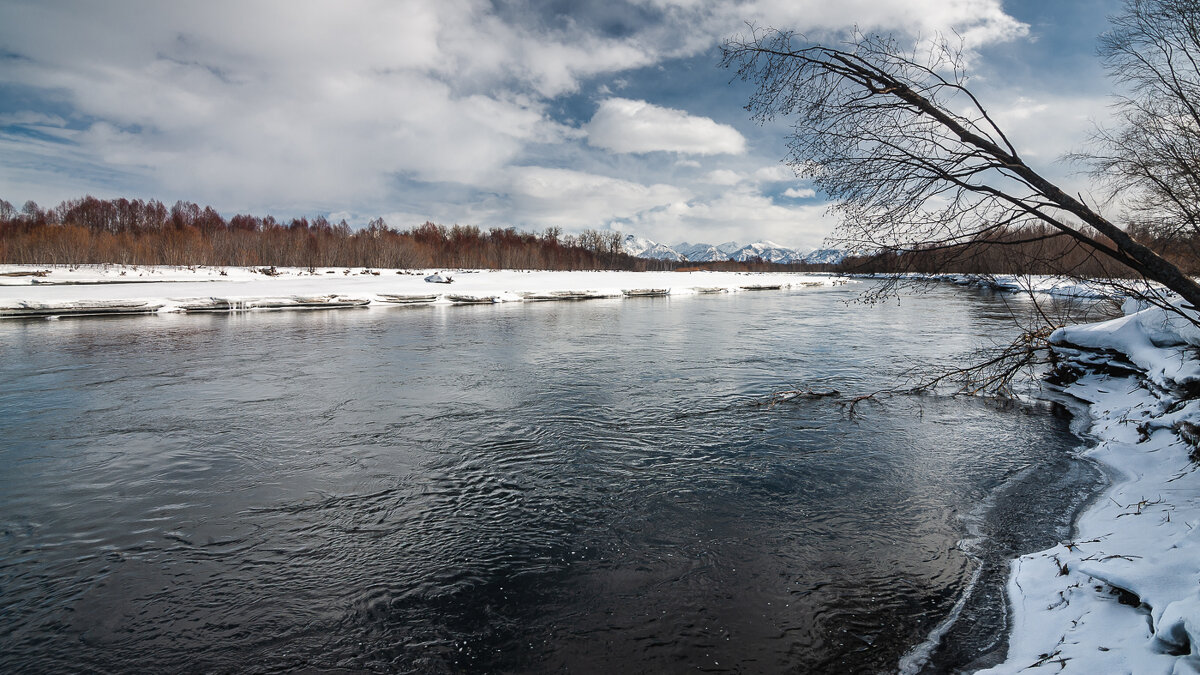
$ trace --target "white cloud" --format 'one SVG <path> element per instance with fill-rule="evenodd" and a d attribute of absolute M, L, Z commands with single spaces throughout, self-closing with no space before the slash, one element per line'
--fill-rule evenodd
<path fill-rule="evenodd" d="M 66 126 L 67 122 L 60 116 L 31 111 L 22 111 L 19 112 L 0 114 L 0 126 L 17 125 L 37 127 L 41 127 L 60 128 Z"/>
<path fill-rule="evenodd" d="M 1039 102 L 1025 96 L 1018 96 L 1014 102 L 1009 106 L 992 114 L 1008 121 L 1026 120 L 1035 116 L 1040 116 L 1048 110 L 1049 104 L 1043 102 Z"/>
<path fill-rule="evenodd" d="M 703 177 L 703 181 L 716 185 L 721 185 L 730 186 L 735 185 L 743 180 L 743 176 L 737 172 L 726 169 L 719 169 L 710 172 Z"/>
<path fill-rule="evenodd" d="M 20 58 L 7 61 L 0 81 L 52 92 L 74 110 L 73 145 L 37 149 L 44 163 L 57 161 L 63 177 L 59 198 L 75 196 L 80 181 L 64 179 L 91 162 L 140 177 L 141 196 L 172 195 L 216 203 L 225 210 L 283 208 L 299 211 L 385 200 L 398 178 L 481 186 L 534 145 L 568 143 L 581 132 L 551 121 L 545 110 L 547 98 L 577 89 L 581 77 L 639 66 L 654 58 L 633 42 L 562 31 L 555 33 L 500 21 L 478 0 L 439 2 L 363 0 L 333 4 L 255 3 L 140 3 L 115 1 L 100 6 L 88 2 L 72 5 L 0 4 L 0 41 Z M 54 122 L 49 116 L 31 111 L 12 115 L 10 125 Z"/>
<path fill-rule="evenodd" d="M 1110 99 L 1103 96 L 1066 96 L 1044 93 L 1033 96 L 1021 95 L 1015 91 L 998 89 L 986 91 L 987 99 L 1007 103 L 989 107 L 989 113 L 1016 147 L 1019 153 L 1038 170 L 1057 181 L 1069 178 L 1073 173 L 1056 161 L 1059 157 L 1084 147 L 1093 128 L 1093 121 L 1105 121 L 1111 114 Z"/>
<path fill-rule="evenodd" d="M 750 239 L 766 239 L 801 248 L 817 248 L 832 230 L 834 223 L 826 214 L 826 205 L 780 205 L 751 186 L 743 186 L 686 201 L 675 202 L 664 208 L 643 211 L 631 219 L 632 229 L 658 241 L 681 241 L 717 243 L 730 240 L 737 240 L 745 243 Z"/>
<path fill-rule="evenodd" d="M 695 114 L 684 96 L 672 107 L 611 95 L 614 90 L 644 91 L 638 70 L 704 52 L 751 20 L 824 38 L 855 26 L 920 35 L 955 29 L 974 46 L 1017 38 L 1026 28 L 1003 12 L 999 0 L 845 0 L 836 4 L 785 0 L 629 0 L 666 9 L 657 21 L 634 21 L 625 32 L 595 29 L 574 14 L 531 22 L 505 15 L 486 0 L 349 0 L 337 3 L 252 2 L 161 3 L 109 0 L 104 3 L 0 3 L 0 45 L 20 58 L 6 59 L 0 83 L 45 93 L 54 110 L 12 110 L 0 122 L 31 133 L 0 133 L 0 190 L 6 197 L 50 202 L 86 193 L 197 200 L 222 209 L 309 213 L 330 210 L 366 218 L 385 212 L 407 227 L 425 220 L 506 226 L 584 228 L 618 224 L 662 240 L 769 239 L 814 246 L 828 228 L 821 204 L 775 204 L 759 186 L 796 181 L 791 169 L 750 151 L 748 141 L 735 127 Z M 583 87 L 606 98 L 583 130 L 557 122 L 573 113 L 565 98 Z M 1024 117 L 1014 108 L 1010 117 L 1021 131 L 1063 106 L 1051 102 L 1051 109 Z M 791 186 L 785 197 L 808 199 L 812 190 Z M 771 130 L 755 135 L 755 145 L 770 146 Z M 543 7 L 511 3 L 538 14 Z M 1045 103 L 1028 93 L 1028 106 Z"/>
<path fill-rule="evenodd" d="M 525 74 L 541 95 L 551 97 L 576 90 L 580 78 L 607 72 L 618 72 L 650 64 L 658 58 L 632 43 L 618 42 L 589 36 L 579 41 L 565 42 L 522 41 L 520 62 Z"/>
<path fill-rule="evenodd" d="M 597 111 L 585 128 L 590 145 L 618 153 L 641 153 L 664 151 L 701 155 L 724 154 L 743 154 L 747 148 L 745 138 L 731 126 L 720 124 L 707 117 L 693 116 L 684 111 L 657 106 L 645 101 L 616 98 L 603 100 Z"/>
<path fill-rule="evenodd" d="M 757 181 L 766 182 L 774 182 L 791 181 L 797 179 L 794 170 L 788 166 L 777 164 L 771 166 L 759 168 L 755 171 L 754 176 Z"/>
<path fill-rule="evenodd" d="M 896 32 L 915 37 L 943 34 L 961 36 L 967 50 L 1019 38 L 1028 34 L 1029 27 L 1005 12 L 1001 0 L 841 0 L 837 2 L 798 2 L 794 0 L 744 0 L 736 2 L 712 2 L 701 0 L 643 0 L 643 3 L 671 11 L 704 28 L 693 33 L 713 33 L 722 35 L 745 30 L 747 22 L 760 26 L 796 30 L 812 37 L 826 37 L 856 27 L 866 32 Z"/>
<path fill-rule="evenodd" d="M 615 178 L 573 170 L 530 166 L 512 168 L 506 173 L 505 186 L 512 198 L 512 218 L 537 229 L 551 225 L 574 229 L 601 227 L 613 220 L 634 217 L 639 213 L 690 198 L 691 194 L 684 189 L 664 184 L 645 185 Z"/>
<path fill-rule="evenodd" d="M 808 188 L 788 188 L 782 195 L 786 197 L 796 199 L 802 199 L 811 198 L 816 196 L 815 190 Z"/>

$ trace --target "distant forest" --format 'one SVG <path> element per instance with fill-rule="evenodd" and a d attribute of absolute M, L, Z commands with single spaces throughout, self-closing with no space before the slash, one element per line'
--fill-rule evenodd
<path fill-rule="evenodd" d="M 625 255 L 615 233 L 585 232 L 577 236 L 564 236 L 556 229 L 537 235 L 497 228 L 485 232 L 470 226 L 443 226 L 427 223 L 406 231 L 395 230 L 381 219 L 372 220 L 366 228 L 355 231 L 343 221 L 335 224 L 324 217 L 292 219 L 284 223 L 270 216 L 236 215 L 226 220 L 214 208 L 181 201 L 169 207 L 161 202 L 123 199 L 105 200 L 88 197 L 63 202 L 55 208 L 43 209 L 28 201 L 18 213 L 7 201 L 0 200 L 0 262 L 48 265 L 98 263 L 137 265 L 175 265 L 416 268 L 444 267 L 465 268 L 582 270 L 605 269 L 659 269 L 671 267 Z"/>
<path fill-rule="evenodd" d="M 902 252 L 891 252 L 846 258 L 836 271 L 879 274 L 912 273 L 1008 274 L 1063 275 L 1084 278 L 1128 278 L 1137 275 L 1133 270 L 1062 232 L 1043 225 L 1018 227 L 995 227 L 964 242 L 927 243 Z M 1181 233 L 1164 233 L 1152 227 L 1134 224 L 1126 230 L 1138 242 L 1149 247 L 1190 276 L 1200 275 L 1200 239 Z M 1099 244 L 1112 247 L 1112 242 L 1097 233 L 1091 234 Z"/>
<path fill-rule="evenodd" d="M 124 199 L 104 200 L 88 196 L 45 209 L 28 200 L 20 210 L 0 198 L 0 263 L 50 265 L 90 264 L 407 268 L 539 269 L 552 270 L 636 270 L 815 271 L 861 273 L 915 272 L 1072 274 L 1093 277 L 1122 276 L 1128 273 L 1067 238 L 1044 229 L 997 229 L 970 242 L 923 246 L 909 251 L 850 257 L 837 264 L 776 264 L 758 260 L 693 263 L 637 258 L 623 252 L 620 233 L 587 230 L 577 235 L 565 235 L 556 227 L 537 235 L 510 228 L 481 229 L 473 226 L 424 224 L 408 230 L 393 229 L 382 219 L 373 219 L 365 229 L 353 230 L 344 220 L 334 225 L 323 216 L 279 221 L 271 216 L 237 215 L 225 220 L 214 208 L 181 201 L 168 208 L 163 202 Z M 1168 257 L 1189 274 L 1200 273 L 1198 250 L 1192 242 L 1159 238 L 1135 229 L 1135 237 Z"/>
<path fill-rule="evenodd" d="M 486 231 L 474 226 L 425 224 L 406 230 L 393 229 L 382 219 L 371 220 L 367 227 L 355 231 L 344 221 L 334 224 L 323 216 L 279 221 L 271 216 L 236 215 L 226 220 L 214 208 L 181 201 L 168 208 L 163 202 L 122 199 L 104 200 L 87 196 L 45 210 L 30 200 L 18 211 L 11 203 L 0 199 L 0 264 L 87 264 L 327 267 L 591 270 L 673 270 L 697 264 L 637 258 L 623 252 L 620 233 L 587 230 L 577 235 L 565 235 L 556 227 L 537 235 L 513 228 L 492 228 Z M 818 268 L 814 266 L 729 261 L 703 264 L 705 269 L 761 271 Z"/>

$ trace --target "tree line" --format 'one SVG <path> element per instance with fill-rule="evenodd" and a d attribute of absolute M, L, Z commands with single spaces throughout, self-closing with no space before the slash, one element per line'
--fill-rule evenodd
<path fill-rule="evenodd" d="M 425 224 L 406 230 L 397 230 L 378 217 L 365 228 L 354 230 L 344 220 L 333 224 L 325 216 L 293 218 L 285 222 L 270 216 L 236 215 L 226 220 L 214 208 L 181 201 L 170 207 L 156 200 L 123 199 L 106 200 L 88 196 L 45 209 L 30 200 L 20 210 L 0 199 L 0 262 L 22 264 L 101 264 L 326 267 L 532 269 L 563 270 L 672 270 L 677 263 L 637 258 L 624 253 L 619 233 L 588 230 L 576 235 L 565 235 L 556 227 L 537 235 L 512 228 L 492 228 L 486 231 L 474 226 Z"/>
<path fill-rule="evenodd" d="M 884 251 L 848 257 L 838 267 L 839 271 L 877 274 L 934 273 L 952 273 L 985 275 L 1008 274 L 1058 275 L 1094 279 L 1133 279 L 1141 277 L 1137 272 L 1091 247 L 1048 226 L 1033 226 L 998 228 L 950 243 L 917 243 L 903 249 L 890 248 Z M 1134 225 L 1127 230 L 1133 240 L 1145 246 L 1190 276 L 1200 275 L 1200 239 L 1175 235 L 1165 236 L 1157 229 Z M 1098 235 L 1096 240 L 1107 247 L 1113 245 L 1107 238 Z"/>
<path fill-rule="evenodd" d="M 485 231 L 473 226 L 424 224 L 401 232 L 378 218 L 356 231 L 343 220 L 335 224 L 323 216 L 280 221 L 271 216 L 236 215 L 226 220 L 212 207 L 181 201 L 168 208 L 163 202 L 124 199 L 104 200 L 88 196 L 45 209 L 30 200 L 20 210 L 0 198 L 0 264 L 95 264 L 411 268 L 543 269 L 550 270 L 682 270 L 876 273 L 1053 274 L 1065 273 L 1100 278 L 1129 276 L 1131 270 L 1046 227 L 998 228 L 953 245 L 922 244 L 906 249 L 850 256 L 838 264 L 775 263 L 759 260 L 694 263 L 638 258 L 623 252 L 619 233 L 590 230 L 570 236 L 554 227 L 538 235 L 503 227 Z M 1131 235 L 1190 273 L 1200 275 L 1200 242 L 1176 233 L 1169 237 L 1153 227 L 1130 227 Z"/>

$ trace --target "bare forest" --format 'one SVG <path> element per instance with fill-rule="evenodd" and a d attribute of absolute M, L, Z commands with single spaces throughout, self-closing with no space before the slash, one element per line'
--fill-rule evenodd
<path fill-rule="evenodd" d="M 1075 243 L 1032 228 L 991 231 L 976 240 L 953 246 L 919 246 L 906 251 L 851 257 L 838 264 L 777 264 L 761 261 L 676 262 L 633 257 L 623 252 L 619 233 L 590 230 L 570 236 L 553 227 L 538 235 L 504 227 L 485 230 L 473 226 L 425 224 L 402 231 L 377 218 L 357 231 L 343 221 L 335 224 L 322 216 L 280 221 L 271 216 L 236 215 L 226 220 L 213 207 L 180 201 L 169 207 L 161 202 L 125 199 L 105 200 L 88 196 L 45 209 L 30 201 L 19 209 L 0 199 L 0 263 L 52 265 L 93 264 L 327 267 L 528 269 L 563 270 L 653 270 L 790 271 L 868 273 L 894 273 L 1055 274 L 1067 268 L 1094 278 L 1128 275 L 1128 271 Z M 1195 243 L 1164 236 L 1150 228 L 1131 228 L 1132 235 L 1191 274 L 1200 273 Z"/>
<path fill-rule="evenodd" d="M 160 202 L 123 199 L 103 200 L 88 196 L 46 210 L 29 201 L 19 211 L 6 201 L 0 200 L 0 262 L 19 264 L 88 264 L 252 266 L 422 268 L 438 267 L 503 269 L 596 270 L 612 269 L 635 270 L 670 269 L 673 264 L 631 257 L 622 251 L 618 233 L 586 231 L 578 235 L 564 235 L 554 227 L 538 235 L 498 227 L 485 231 L 473 226 L 424 224 L 408 230 L 396 230 L 379 218 L 356 231 L 343 221 L 335 224 L 324 217 L 295 218 L 283 223 L 270 216 L 236 215 L 226 220 L 214 208 L 181 201 L 170 207 Z"/>

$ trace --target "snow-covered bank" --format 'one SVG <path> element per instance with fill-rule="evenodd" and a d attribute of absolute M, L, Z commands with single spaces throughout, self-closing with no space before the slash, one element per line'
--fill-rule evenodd
<path fill-rule="evenodd" d="M 598 272 L 401 270 L 301 268 L 133 267 L 115 265 L 60 267 L 2 265 L 0 269 L 0 317 L 305 308 L 321 308 L 569 300 L 719 293 L 829 285 L 842 282 L 830 276 L 780 273 L 691 272 Z M 429 283 L 424 279 L 434 271 L 451 278 L 453 283 Z"/>
<path fill-rule="evenodd" d="M 1116 297 L 1121 294 L 1117 284 L 1108 281 L 1079 279 L 1061 276 L 1045 275 L 1024 275 L 1002 274 L 991 275 L 946 273 L 940 274 L 906 273 L 897 275 L 861 275 L 871 278 L 895 278 L 900 280 L 919 284 L 933 282 L 946 283 L 1012 293 L 1029 293 L 1066 298 L 1090 298 L 1099 299 Z"/>
<path fill-rule="evenodd" d="M 1113 296 L 1115 290 L 1112 284 L 1096 280 L 1085 280 L 1059 276 L 1041 275 L 980 275 L 947 274 L 939 276 L 942 280 L 960 285 L 981 287 L 1004 292 L 1022 292 L 1068 298 L 1107 298 Z"/>
<path fill-rule="evenodd" d="M 1200 441 L 1200 401 L 1195 398 L 1200 380 L 1200 330 L 1177 315 L 1126 301 L 1126 316 L 1104 322 L 1059 329 L 1050 338 L 1063 359 L 1064 391 L 1088 403 L 1092 436 L 1100 442 L 1084 454 L 1105 467 L 1113 482 L 1078 519 L 1074 539 L 1014 561 L 1008 587 L 1013 616 L 1007 660 L 987 673 L 1035 671 L 1089 673 L 1200 673 L 1200 478 L 1197 445 Z"/>

